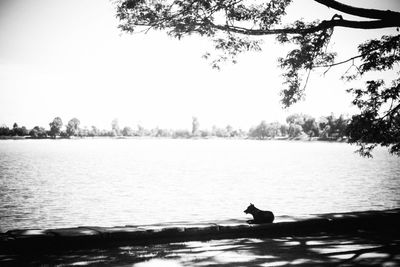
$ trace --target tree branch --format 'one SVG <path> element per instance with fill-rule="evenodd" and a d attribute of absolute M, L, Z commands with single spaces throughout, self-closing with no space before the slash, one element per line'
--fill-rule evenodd
<path fill-rule="evenodd" d="M 318 65 L 314 66 L 315 68 L 332 67 L 346 63 L 357 58 L 363 57 L 365 55 L 358 55 L 347 59 L 340 62 L 330 64 L 326 65 Z"/>
<path fill-rule="evenodd" d="M 384 20 L 400 20 L 400 13 L 388 10 L 384 11 L 385 10 L 369 9 L 357 7 L 356 7 L 344 4 L 334 0 L 314 0 L 314 1 L 326 6 L 350 15 L 353 15 L 366 18 Z"/>
<path fill-rule="evenodd" d="M 392 109 L 393 102 L 392 104 L 388 111 L 384 116 L 380 118 L 380 122 L 381 121 L 385 118 L 389 116 L 391 117 L 393 114 L 400 110 L 400 103 L 399 103 L 393 108 Z"/>
<path fill-rule="evenodd" d="M 247 35 L 252 35 L 256 36 L 278 34 L 282 33 L 291 34 L 304 34 L 316 32 L 325 29 L 336 27 L 341 27 L 359 29 L 374 29 L 392 27 L 400 27 L 400 19 L 397 21 L 375 20 L 367 21 L 361 21 L 339 20 L 336 19 L 328 21 L 326 19 L 316 26 L 302 29 L 291 28 L 271 29 L 250 29 L 236 26 L 213 24 L 211 24 L 212 27 L 219 30 L 226 31 Z M 205 26 L 200 24 L 199 24 L 195 26 Z"/>

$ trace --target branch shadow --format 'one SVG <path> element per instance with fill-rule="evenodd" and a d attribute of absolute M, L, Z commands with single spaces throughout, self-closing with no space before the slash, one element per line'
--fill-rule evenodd
<path fill-rule="evenodd" d="M 253 266 L 282 266 L 286 265 L 311 266 L 400 266 L 400 234 L 398 230 L 388 232 L 356 231 L 352 233 L 330 233 L 322 232 L 309 235 L 302 235 L 262 238 L 245 238 L 182 242 L 153 245 L 132 245 L 128 243 L 114 247 L 105 247 L 93 249 L 86 249 L 48 252 L 44 253 L 29 253 L 14 255 L 0 255 L 0 266 L 51 266 L 58 265 L 69 266 L 73 265 L 94 266 L 134 266 L 138 267 L 159 266 Z"/>

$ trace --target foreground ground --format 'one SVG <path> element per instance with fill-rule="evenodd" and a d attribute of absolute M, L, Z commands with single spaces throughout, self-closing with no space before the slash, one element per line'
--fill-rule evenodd
<path fill-rule="evenodd" d="M 320 232 L 309 235 L 283 236 L 275 238 L 243 238 L 201 241 L 196 241 L 140 246 L 133 246 L 127 245 L 108 248 L 72 250 L 42 254 L 32 253 L 21 255 L 0 255 L 0 266 L 24 266 L 28 265 L 47 266 L 63 266 L 83 265 L 96 266 L 211 266 L 284 266 L 288 265 L 299 266 L 400 266 L 400 235 L 398 230 L 392 230 L 382 229 L 382 231 L 357 231 L 352 233 L 338 234 Z"/>
<path fill-rule="evenodd" d="M 316 215 L 310 218 L 252 226 L 240 224 L 227 225 L 223 224 L 187 225 L 183 227 L 172 226 L 131 226 L 111 228 L 86 227 L 40 230 L 13 230 L 0 234 L 0 266 L 145 266 L 257 266 L 261 267 L 272 266 L 382 266 L 387 267 L 400 266 L 400 209 L 392 210 L 356 212 L 349 213 Z"/>

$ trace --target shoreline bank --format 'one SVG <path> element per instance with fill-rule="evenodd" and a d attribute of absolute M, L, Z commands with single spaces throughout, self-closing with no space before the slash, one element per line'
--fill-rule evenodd
<path fill-rule="evenodd" d="M 318 141 L 319 142 L 349 143 L 347 138 L 338 138 L 340 139 L 313 137 L 311 138 L 303 136 L 293 138 L 285 137 L 267 138 L 263 139 L 243 137 L 218 137 L 214 136 L 208 137 L 196 137 L 198 136 L 190 137 L 166 137 L 144 136 L 95 136 L 73 137 L 59 137 L 55 138 L 49 137 L 35 138 L 28 136 L 0 136 L 0 140 L 84 140 L 86 139 L 90 140 L 97 139 L 106 139 L 127 140 L 132 139 L 136 140 L 147 139 L 158 139 L 189 140 L 244 140 L 267 141 L 293 141 L 314 142 Z"/>
<path fill-rule="evenodd" d="M 367 211 L 344 213 L 335 213 L 314 215 L 306 219 L 268 224 L 252 225 L 242 223 L 222 224 L 209 223 L 197 224 L 188 224 L 164 226 L 146 225 L 115 227 L 84 226 L 73 228 L 45 229 L 18 229 L 0 233 L 0 250 L 13 252 L 59 250 L 121 245 L 125 243 L 137 245 L 149 245 L 200 240 L 212 240 L 238 238 L 271 237 L 304 234 L 312 234 L 317 232 L 342 233 L 372 230 L 383 230 L 398 231 L 397 227 L 400 223 L 400 208 L 380 211 Z"/>

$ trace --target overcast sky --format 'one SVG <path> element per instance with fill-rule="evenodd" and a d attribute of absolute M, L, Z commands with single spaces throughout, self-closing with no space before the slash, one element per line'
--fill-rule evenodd
<path fill-rule="evenodd" d="M 277 66 L 277 58 L 284 55 L 285 48 L 276 43 L 272 37 L 264 37 L 263 52 L 243 54 L 236 65 L 225 65 L 219 72 L 210 68 L 210 62 L 202 58 L 203 53 L 211 50 L 210 42 L 206 39 L 198 37 L 185 38 L 180 41 L 171 39 L 161 32 L 131 35 L 120 32 L 112 2 L 105 0 L 0 0 L 0 123 L 11 127 L 14 122 L 31 128 L 36 125 L 48 128 L 48 124 L 55 116 L 60 116 L 65 124 L 73 117 L 80 119 L 82 127 L 94 125 L 109 130 L 113 118 L 118 118 L 121 126 L 127 125 L 133 127 L 140 124 L 146 127 L 181 128 L 190 128 L 192 115 L 198 117 L 201 128 L 209 128 L 213 125 L 223 126 L 230 125 L 247 129 L 263 120 L 270 121 L 283 121 L 288 114 L 295 112 L 307 113 L 317 117 L 330 114 L 352 113 L 355 109 L 350 105 L 351 97 L 344 90 L 355 85 L 338 79 L 349 66 L 338 67 L 324 76 L 321 71 L 312 73 L 308 84 L 306 100 L 286 110 L 282 109 L 279 93 L 282 86 L 281 70 Z M 339 53 L 338 59 L 345 59 L 356 54 L 356 47 L 361 41 L 382 35 L 396 33 L 395 29 L 373 30 L 366 31 L 336 29 L 330 47 Z M 296 1 L 289 11 L 290 19 L 303 17 L 310 18 L 330 19 L 335 12 L 312 1 Z M 359 0 L 350 2 L 355 5 L 359 2 L 376 8 L 400 10 L 399 0 Z"/>

